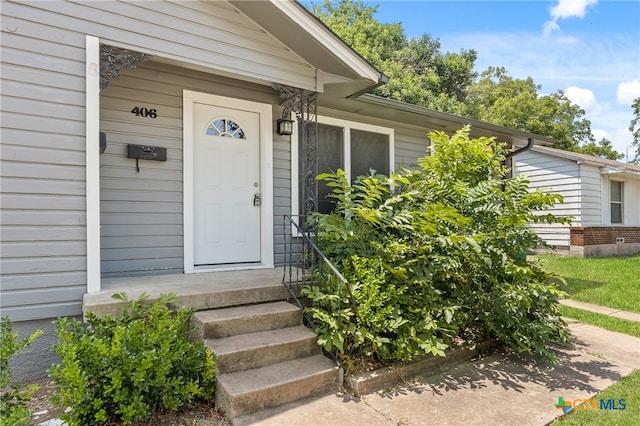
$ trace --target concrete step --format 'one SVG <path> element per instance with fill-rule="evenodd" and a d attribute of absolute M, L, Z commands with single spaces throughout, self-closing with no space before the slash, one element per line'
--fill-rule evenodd
<path fill-rule="evenodd" d="M 262 331 L 231 336 L 218 339 L 206 339 L 205 344 L 216 356 L 216 366 L 218 373 L 227 373 L 258 368 L 284 361 L 308 356 L 320 353 L 321 350 L 317 343 L 317 334 L 304 326 L 299 326 L 273 330 Z"/>
<path fill-rule="evenodd" d="M 342 385 L 342 370 L 322 354 L 315 333 L 302 325 L 301 311 L 295 306 L 286 302 L 291 296 L 282 283 L 282 270 L 268 269 L 117 278 L 103 279 L 100 293 L 86 294 L 83 299 L 83 313 L 92 312 L 101 317 L 108 314 L 119 315 L 129 305 L 111 297 L 116 293 L 125 292 L 130 300 L 136 300 L 143 294 L 147 296 L 145 303 L 151 303 L 163 294 L 176 293 L 175 307 L 186 306 L 196 310 L 192 322 L 195 327 L 192 337 L 203 341 L 217 357 L 216 404 L 230 419 L 323 393 L 334 392 Z M 300 282 L 292 289 L 300 296 L 302 286 Z"/>
<path fill-rule="evenodd" d="M 193 317 L 193 322 L 197 328 L 193 336 L 199 339 L 228 337 L 234 335 L 296 326 L 302 323 L 302 310 L 290 303 L 281 301 L 268 303 L 210 310 L 196 312 Z"/>
<path fill-rule="evenodd" d="M 311 396 L 337 391 L 342 381 L 340 370 L 333 361 L 320 354 L 313 356 L 291 360 L 255 369 L 227 374 L 219 374 L 217 378 L 215 402 L 216 406 L 230 418 L 251 414 L 263 409 L 274 407 Z"/>
<path fill-rule="evenodd" d="M 161 294 L 175 293 L 177 297 L 176 306 L 188 306 L 197 311 L 266 302 L 288 300 L 290 296 L 282 283 L 282 269 L 265 269 L 189 274 L 175 274 L 133 277 L 110 278 L 102 280 L 102 289 L 100 293 L 85 294 L 83 298 L 83 313 L 92 312 L 101 317 L 107 314 L 120 315 L 128 305 L 119 300 L 113 299 L 112 294 L 126 292 L 130 301 L 134 300 L 144 293 L 148 295 L 146 302 L 149 303 L 159 298 Z M 299 292 L 302 286 L 298 285 L 295 292 Z"/>

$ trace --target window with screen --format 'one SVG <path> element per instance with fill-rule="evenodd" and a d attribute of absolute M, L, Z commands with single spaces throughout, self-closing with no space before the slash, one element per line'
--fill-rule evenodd
<path fill-rule="evenodd" d="M 610 181 L 610 199 L 611 221 L 612 224 L 623 224 L 623 182 L 619 181 Z"/>
<path fill-rule="evenodd" d="M 318 129 L 317 147 L 316 149 L 318 173 L 334 172 L 340 169 L 344 169 L 344 146 L 343 129 L 339 127 L 327 125 L 319 124 Z M 318 212 L 327 213 L 333 210 L 334 202 L 329 196 L 331 190 L 324 181 L 318 181 Z"/>
<path fill-rule="evenodd" d="M 372 172 L 389 175 L 393 166 L 393 129 L 325 117 L 319 117 L 318 122 L 316 156 L 318 169 L 318 173 L 334 172 L 342 168 L 352 182 L 359 176 L 368 175 Z M 321 180 L 318 184 L 318 212 L 329 213 L 335 208 L 335 201 L 328 196 L 332 190 Z M 298 172 L 292 173 L 294 188 L 299 188 L 295 193 L 297 200 L 293 200 L 293 215 L 297 211 L 302 215 L 303 205 L 301 184 L 302 180 Z M 298 155 L 297 169 L 302 170 L 302 156 Z M 301 151 L 300 141 L 296 141 L 296 148 L 294 154 Z"/>

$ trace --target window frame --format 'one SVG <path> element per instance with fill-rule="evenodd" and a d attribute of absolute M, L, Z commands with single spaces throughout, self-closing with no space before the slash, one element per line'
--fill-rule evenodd
<path fill-rule="evenodd" d="M 389 173 L 393 172 L 395 167 L 395 129 L 390 127 L 386 127 L 326 116 L 318 115 L 316 123 L 343 128 L 343 146 L 344 170 L 347 176 L 347 179 L 351 179 L 351 129 L 387 135 L 388 139 L 388 145 Z M 291 140 L 291 216 L 295 217 L 300 215 L 299 206 L 299 158 L 300 150 L 298 134 L 298 122 L 295 120 Z"/>
<path fill-rule="evenodd" d="M 609 221 L 611 225 L 623 225 L 624 223 L 624 181 L 620 180 L 610 179 L 609 182 Z M 614 183 L 620 185 L 620 200 L 613 201 L 612 197 L 612 187 Z M 613 222 L 612 206 L 615 204 L 620 206 L 620 222 Z"/>

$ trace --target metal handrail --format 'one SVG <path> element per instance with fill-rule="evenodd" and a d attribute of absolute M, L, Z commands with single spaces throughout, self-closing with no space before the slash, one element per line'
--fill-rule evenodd
<path fill-rule="evenodd" d="M 303 228 L 291 215 L 284 215 L 283 225 L 284 231 L 285 260 L 284 265 L 283 283 L 291 297 L 304 312 L 305 320 L 314 330 L 316 326 L 311 315 L 306 312 L 304 303 L 299 299 L 297 289 L 302 286 L 311 286 L 321 284 L 315 277 L 323 275 L 317 273 L 326 267 L 338 282 L 338 301 L 342 300 L 341 290 L 343 286 L 347 291 L 354 315 L 356 315 L 356 305 L 354 296 L 349 282 L 323 253 L 313 239 L 316 234 L 313 229 Z M 338 305 L 338 315 L 343 307 Z M 339 363 L 335 354 L 330 355 Z M 298 216 L 302 220 L 306 220 L 305 216 Z"/>

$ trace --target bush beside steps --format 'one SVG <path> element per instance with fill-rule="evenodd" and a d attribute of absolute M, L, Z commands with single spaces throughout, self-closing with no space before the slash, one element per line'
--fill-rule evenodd
<path fill-rule="evenodd" d="M 59 342 L 53 348 L 61 356 L 61 362 L 50 369 L 56 388 L 52 400 L 57 405 L 71 408 L 61 418 L 69 425 L 99 425 L 116 423 L 125 425 L 148 418 L 156 411 L 175 411 L 197 401 L 212 401 L 215 385 L 215 356 L 205 347 L 203 342 L 190 340 L 190 320 L 193 314 L 193 309 L 183 307 L 174 310 L 170 307 L 176 300 L 175 294 L 164 294 L 157 300 L 143 307 L 146 294 L 130 302 L 124 292 L 113 296 L 127 303 L 129 308 L 119 317 L 115 318 L 109 315 L 99 319 L 94 313 L 88 313 L 86 326 L 74 319 L 61 318 L 55 321 L 56 332 Z"/>

